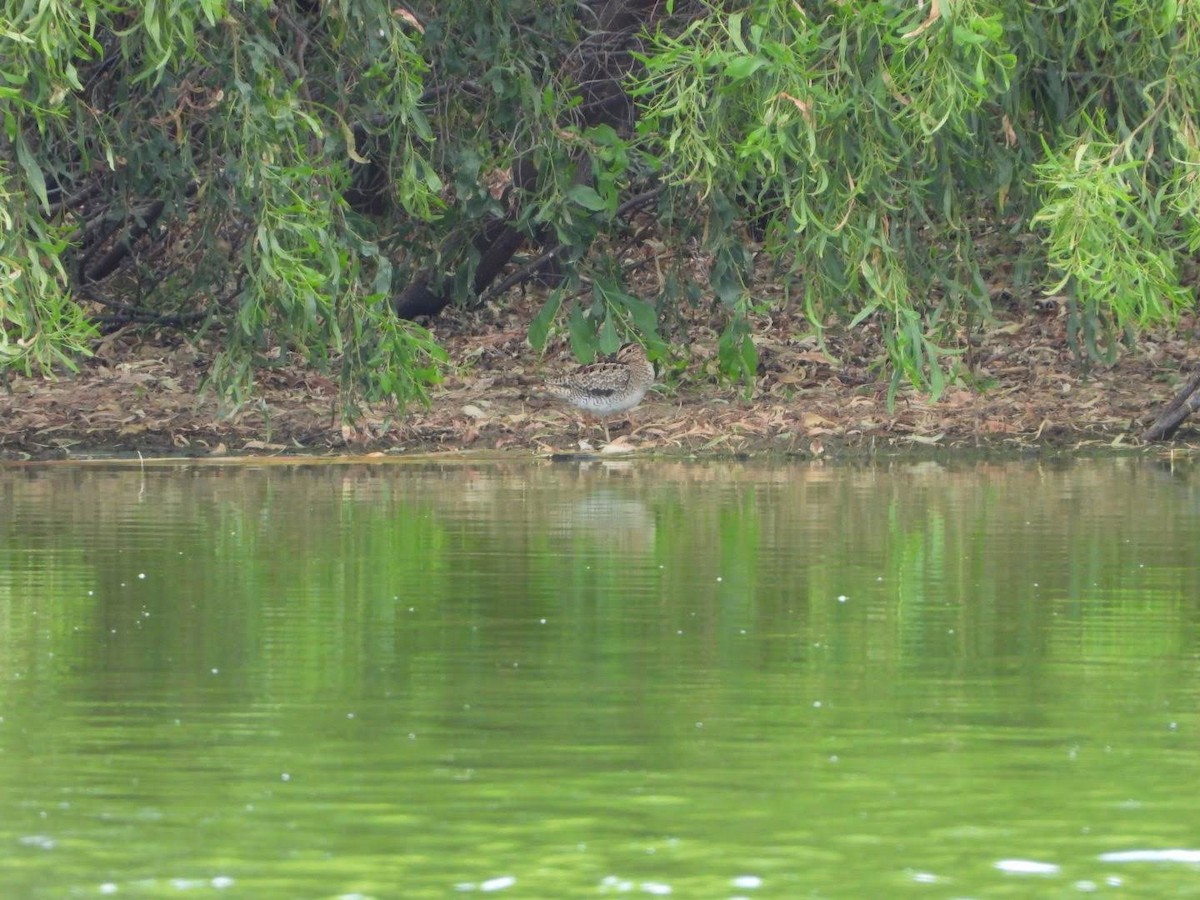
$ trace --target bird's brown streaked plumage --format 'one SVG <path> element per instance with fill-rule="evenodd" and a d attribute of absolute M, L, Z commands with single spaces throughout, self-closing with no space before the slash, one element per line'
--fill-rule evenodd
<path fill-rule="evenodd" d="M 600 418 L 604 424 L 606 441 L 609 437 L 606 417 L 632 409 L 639 403 L 654 382 L 655 372 L 640 344 L 633 343 L 622 346 L 615 361 L 595 363 L 579 367 L 574 372 L 546 379 L 546 389 L 550 394 Z"/>

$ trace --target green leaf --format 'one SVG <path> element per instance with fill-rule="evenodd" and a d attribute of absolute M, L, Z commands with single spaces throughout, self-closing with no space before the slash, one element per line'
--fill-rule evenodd
<path fill-rule="evenodd" d="M 539 351 L 544 349 L 551 327 L 561 308 L 563 295 L 559 292 L 555 292 L 548 298 L 530 324 L 528 330 L 528 335 L 531 345 Z"/>
<path fill-rule="evenodd" d="M 568 198 L 579 205 L 591 211 L 615 211 L 615 205 L 606 200 L 591 186 L 580 184 L 574 184 L 565 192 Z"/>
<path fill-rule="evenodd" d="M 613 354 L 621 347 L 621 339 L 617 332 L 613 316 L 606 316 L 600 327 L 599 338 L 599 348 L 602 354 Z"/>
<path fill-rule="evenodd" d="M 767 65 L 767 61 L 761 57 L 753 56 L 733 57 L 725 66 L 725 74 L 734 81 L 739 81 L 747 78 L 763 67 Z"/>
<path fill-rule="evenodd" d="M 572 350 L 577 359 L 585 363 L 591 362 L 595 358 L 596 343 L 593 329 L 582 308 L 579 304 L 573 304 L 569 318 L 569 333 Z"/>
<path fill-rule="evenodd" d="M 757 347 L 749 334 L 747 334 L 742 338 L 741 349 L 741 361 L 743 376 L 748 383 L 752 380 L 757 373 L 758 361 Z"/>
<path fill-rule="evenodd" d="M 15 143 L 16 154 L 19 163 L 24 171 L 30 187 L 41 203 L 45 213 L 50 214 L 50 207 L 44 175 L 29 148 L 23 134 L 18 134 Z"/>
<path fill-rule="evenodd" d="M 742 25 L 744 18 L 744 13 L 738 12 L 730 15 L 728 22 L 727 29 L 728 33 L 733 44 L 744 54 L 749 51 L 742 36 Z"/>
<path fill-rule="evenodd" d="M 641 334 L 651 337 L 657 337 L 658 316 L 654 305 L 631 295 L 627 295 L 624 304 L 629 311 L 637 329 Z"/>

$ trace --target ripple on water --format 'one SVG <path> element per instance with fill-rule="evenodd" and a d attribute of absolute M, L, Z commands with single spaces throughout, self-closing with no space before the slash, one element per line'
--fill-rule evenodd
<path fill-rule="evenodd" d="M 925 884 L 931 884 L 939 882 L 938 876 L 934 873 L 922 871 L 910 871 L 910 876 L 914 882 Z"/>
<path fill-rule="evenodd" d="M 995 869 L 1010 874 L 1041 875 L 1057 875 L 1061 870 L 1060 866 L 1052 863 L 1048 863 L 1031 860 L 1013 859 L 1008 859 L 995 862 Z"/>
<path fill-rule="evenodd" d="M 1200 850 L 1175 848 L 1177 849 L 1160 849 L 1156 850 L 1148 849 L 1112 852 L 1100 854 L 1098 858 L 1101 862 L 1120 863 L 1134 862 L 1200 864 Z"/>
<path fill-rule="evenodd" d="M 515 885 L 517 880 L 514 876 L 506 875 L 488 879 L 477 884 L 473 882 L 462 882 L 455 885 L 455 890 L 462 892 L 471 892 L 475 891 L 486 892 L 493 892 L 507 889 Z"/>
<path fill-rule="evenodd" d="M 226 889 L 234 886 L 235 881 L 232 877 L 224 876 L 216 876 L 210 879 L 198 878 L 173 878 L 169 880 L 169 885 L 177 891 L 195 890 L 209 887 L 220 890 Z"/>
<path fill-rule="evenodd" d="M 602 879 L 600 886 L 601 892 L 632 893 L 635 889 L 634 881 L 610 875 Z M 636 889 L 640 893 L 656 896 L 666 896 L 673 894 L 673 888 L 667 883 L 651 881 L 645 881 L 636 885 Z"/>

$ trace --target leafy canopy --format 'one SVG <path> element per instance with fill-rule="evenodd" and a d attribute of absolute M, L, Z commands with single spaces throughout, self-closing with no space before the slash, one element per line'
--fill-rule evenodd
<path fill-rule="evenodd" d="M 894 390 L 906 381 L 937 393 L 955 373 L 963 328 L 992 313 L 988 281 L 999 268 L 1067 298 L 1078 353 L 1103 359 L 1121 334 L 1167 320 L 1194 298 L 1183 273 L 1200 246 L 1200 4 L 1170 0 L 1093 0 L 1052 6 L 1021 1 L 827 2 L 417 2 L 399 6 L 375 0 L 3 0 L 0 42 L 0 367 L 28 372 L 75 364 L 100 331 L 132 322 L 220 336 L 214 382 L 235 401 L 249 396 L 256 367 L 274 364 L 280 350 L 339 373 L 346 396 L 420 401 L 446 358 L 428 331 L 397 314 L 413 294 L 465 303 L 502 302 L 506 286 L 536 274 L 552 287 L 529 332 L 538 347 L 561 326 L 581 359 L 612 350 L 632 334 L 654 342 L 681 307 L 710 292 L 725 319 L 719 361 L 729 377 L 754 377 L 753 314 L 799 303 L 818 333 L 833 317 L 883 334 Z M 778 296 L 753 296 L 751 275 L 760 248 L 776 267 Z M 656 296 L 637 296 L 630 279 L 651 265 L 658 274 Z M 708 262 L 700 285 L 692 261 L 698 249 Z"/>

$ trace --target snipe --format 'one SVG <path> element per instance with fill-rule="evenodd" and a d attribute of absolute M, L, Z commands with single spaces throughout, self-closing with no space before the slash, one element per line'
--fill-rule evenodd
<path fill-rule="evenodd" d="M 631 342 L 620 349 L 615 362 L 601 362 L 582 366 L 570 373 L 550 378 L 546 381 L 546 389 L 550 394 L 600 418 L 604 428 L 606 441 L 610 440 L 606 417 L 632 409 L 639 403 L 654 382 L 655 372 L 646 356 L 644 346 Z"/>

